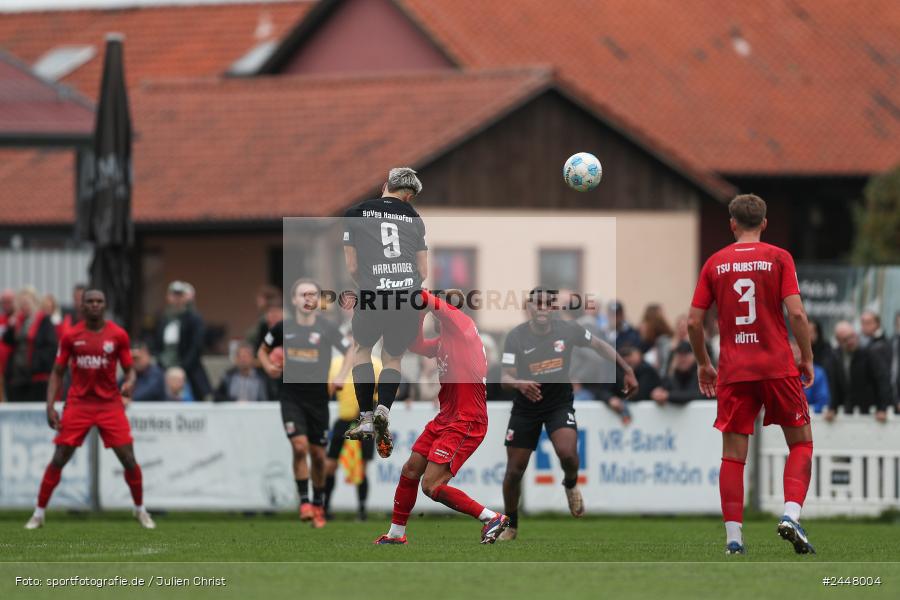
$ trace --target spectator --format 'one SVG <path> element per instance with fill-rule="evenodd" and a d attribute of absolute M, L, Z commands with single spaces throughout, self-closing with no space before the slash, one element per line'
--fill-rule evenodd
<path fill-rule="evenodd" d="M 814 382 L 812 386 L 804 389 L 808 404 L 816 414 L 821 413 L 830 406 L 831 396 L 828 377 L 825 369 L 820 365 L 814 362 Z M 793 339 L 790 343 L 795 362 L 799 364 L 801 358 L 801 354 L 799 346 Z"/>
<path fill-rule="evenodd" d="M 900 414 L 900 310 L 895 315 L 894 334 L 891 340 L 892 352 L 892 358 L 890 372 L 890 376 L 893 387 L 893 401 L 895 412 Z"/>
<path fill-rule="evenodd" d="M 201 359 L 205 328 L 203 320 L 197 311 L 189 307 L 194 297 L 193 286 L 181 281 L 174 281 L 168 286 L 166 310 L 158 321 L 154 341 L 154 350 L 161 368 L 167 371 L 172 367 L 179 367 L 184 370 L 192 397 L 200 400 L 206 399 L 211 390 L 209 380 Z"/>
<path fill-rule="evenodd" d="M 131 397 L 133 401 L 163 401 L 166 397 L 165 378 L 162 369 L 155 363 L 146 343 L 139 342 L 133 345 L 132 352 L 134 367 L 136 374 L 135 386 Z"/>
<path fill-rule="evenodd" d="M 0 403 L 5 402 L 5 388 L 4 373 L 8 355 L 9 355 L 9 348 L 3 341 L 4 334 L 7 328 L 12 322 L 15 310 L 15 294 L 11 289 L 6 289 L 0 295 Z"/>
<path fill-rule="evenodd" d="M 860 319 L 861 327 L 861 331 L 866 341 L 865 345 L 882 363 L 889 370 L 892 360 L 892 353 L 891 344 L 885 335 L 881 326 L 881 321 L 879 315 L 870 310 L 865 310 L 861 315 Z"/>
<path fill-rule="evenodd" d="M 664 378 L 662 386 L 655 388 L 652 392 L 650 397 L 660 406 L 668 404 L 675 404 L 682 405 L 694 400 L 701 398 L 697 373 L 697 364 L 691 346 L 689 342 L 682 342 L 674 349 L 673 366 L 671 374 Z"/>
<path fill-rule="evenodd" d="M 27 286 L 21 290 L 17 297 L 17 312 L 11 325 L 7 326 L 3 336 L 3 342 L 8 349 L 5 368 L 6 398 L 11 401 L 46 402 L 48 378 L 55 359 L 57 340 L 55 329 L 49 317 L 38 309 L 39 302 L 36 290 Z"/>
<path fill-rule="evenodd" d="M 63 317 L 62 312 L 55 298 L 52 294 L 47 294 L 41 299 L 40 306 L 40 311 L 49 317 L 54 327 L 58 340 L 60 337 L 62 332 L 61 328 L 63 321 Z"/>
<path fill-rule="evenodd" d="M 282 320 L 283 314 L 273 321 L 270 315 L 271 309 L 276 306 L 282 308 L 282 299 L 281 292 L 277 287 L 270 285 L 263 285 L 257 291 L 255 299 L 257 315 L 257 323 L 247 332 L 245 337 L 247 342 L 251 344 L 254 348 L 258 349 L 267 332 L 278 322 Z"/>
<path fill-rule="evenodd" d="M 234 366 L 225 373 L 215 393 L 215 402 L 233 401 L 238 402 L 264 402 L 268 400 L 267 393 L 266 377 L 254 366 L 255 354 L 254 347 L 247 343 L 243 343 L 238 346 L 234 361 Z"/>
<path fill-rule="evenodd" d="M 835 356 L 834 350 L 822 332 L 821 325 L 818 321 L 809 318 L 809 329 L 814 363 L 828 370 Z"/>
<path fill-rule="evenodd" d="M 640 347 L 641 341 L 639 332 L 626 321 L 624 306 L 617 300 L 610 304 L 609 308 L 614 320 L 615 332 L 615 345 L 617 349 L 627 346 Z"/>
<path fill-rule="evenodd" d="M 614 344 L 609 327 L 609 318 L 606 312 L 602 308 L 602 303 L 599 299 L 588 293 L 584 298 L 584 310 L 582 315 L 577 319 L 577 323 L 589 330 L 592 334 L 609 343 Z"/>
<path fill-rule="evenodd" d="M 180 367 L 169 367 L 165 372 L 165 400 L 172 402 L 187 402 L 191 401 L 187 388 L 187 381 L 186 372 Z"/>
<path fill-rule="evenodd" d="M 831 403 L 825 414 L 826 421 L 834 420 L 838 408 L 843 407 L 845 413 L 851 414 L 857 407 L 861 414 L 867 414 L 874 407 L 876 419 L 882 422 L 886 420 L 886 408 L 890 401 L 890 382 L 886 367 L 869 349 L 861 347 L 857 333 L 849 322 L 841 321 L 835 327 L 835 336 L 840 347 L 829 373 L 833 391 Z"/>
<path fill-rule="evenodd" d="M 649 400 L 654 389 L 661 385 L 662 381 L 658 373 L 650 364 L 645 361 L 640 349 L 630 346 L 621 348 L 620 353 L 623 358 L 633 369 L 638 382 L 638 390 L 633 399 L 634 401 L 641 400 Z"/>
<path fill-rule="evenodd" d="M 657 304 L 649 304 L 646 308 L 643 318 L 638 328 L 641 339 L 640 350 L 645 353 L 645 360 L 659 372 L 663 370 L 668 361 L 669 348 L 674 332 L 665 318 L 661 305 Z"/>
<path fill-rule="evenodd" d="M 0 295 L 0 337 L 3 334 L 8 323 L 10 323 L 15 312 L 15 292 L 10 289 L 5 289 Z"/>

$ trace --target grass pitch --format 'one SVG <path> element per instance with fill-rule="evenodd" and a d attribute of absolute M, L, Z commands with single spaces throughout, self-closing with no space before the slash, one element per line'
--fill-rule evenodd
<path fill-rule="evenodd" d="M 388 528 L 388 518 L 376 514 L 365 524 L 340 519 L 316 531 L 289 515 L 247 517 L 227 514 L 179 514 L 158 516 L 156 531 L 145 531 L 127 514 L 73 515 L 52 511 L 43 530 L 24 531 L 27 512 L 0 513 L 0 598 L 339 598 L 366 596 L 434 599 L 529 598 L 739 598 L 900 597 L 900 524 L 890 521 L 804 520 L 818 556 L 799 556 L 776 535 L 774 518 L 750 519 L 744 527 L 748 556 L 725 557 L 722 524 L 715 518 L 598 517 L 579 520 L 556 517 L 521 519 L 519 540 L 485 547 L 479 544 L 480 525 L 472 519 L 437 516 L 412 517 L 408 529 L 409 546 L 373 546 L 371 542 Z M 881 584 L 865 586 L 852 584 L 852 577 L 879 577 Z M 849 583 L 825 587 L 824 577 L 850 578 Z M 72 581 L 66 578 L 116 578 L 116 582 Z M 26 585 L 16 577 L 37 579 L 41 585 Z"/>

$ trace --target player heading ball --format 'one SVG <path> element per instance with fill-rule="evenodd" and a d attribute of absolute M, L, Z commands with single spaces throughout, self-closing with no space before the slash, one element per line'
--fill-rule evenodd
<path fill-rule="evenodd" d="M 423 188 L 413 168 L 391 168 L 380 198 L 365 201 L 346 211 L 343 238 L 346 266 L 359 291 L 352 321 L 355 355 L 352 374 L 360 411 L 359 423 L 345 433 L 348 439 L 363 439 L 374 435 L 378 454 L 385 458 L 391 455 L 393 444 L 389 429 L 389 413 L 400 383 L 400 363 L 404 354 L 417 335 L 419 319 L 417 312 L 409 300 L 411 295 L 420 293 L 422 282 L 427 276 L 427 249 L 424 224 L 411 203 Z M 381 358 L 383 366 L 377 384 L 379 402 L 377 410 L 372 408 L 376 385 L 371 353 L 378 340 L 383 340 Z M 382 302 L 366 302 L 376 295 L 381 296 Z"/>

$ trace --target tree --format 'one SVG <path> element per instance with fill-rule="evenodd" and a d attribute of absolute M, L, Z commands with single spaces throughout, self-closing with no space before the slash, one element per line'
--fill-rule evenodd
<path fill-rule="evenodd" d="M 871 177 L 864 190 L 864 204 L 855 211 L 856 236 L 853 252 L 853 261 L 858 264 L 900 264 L 900 165 L 889 172 Z"/>

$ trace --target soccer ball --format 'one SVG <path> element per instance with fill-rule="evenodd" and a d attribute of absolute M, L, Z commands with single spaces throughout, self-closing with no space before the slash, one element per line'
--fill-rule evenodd
<path fill-rule="evenodd" d="M 596 187 L 600 182 L 602 175 L 602 167 L 598 159 L 593 155 L 586 152 L 580 152 L 571 156 L 564 165 L 563 174 L 566 184 L 573 189 L 580 192 L 586 192 Z"/>

